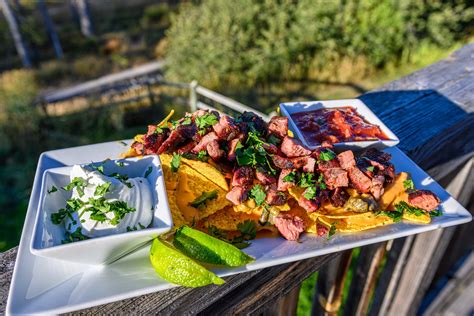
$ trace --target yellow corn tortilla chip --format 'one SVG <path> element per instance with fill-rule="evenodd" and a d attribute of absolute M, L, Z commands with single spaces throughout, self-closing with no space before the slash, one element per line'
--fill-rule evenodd
<path fill-rule="evenodd" d="M 234 211 L 237 212 L 241 212 L 249 214 L 255 214 L 259 216 L 261 215 L 263 210 L 264 210 L 264 206 L 263 205 L 257 206 L 254 200 L 252 199 L 248 199 L 241 204 L 236 206 L 233 206 Z M 284 211 L 288 211 L 291 209 L 290 204 L 286 203 L 282 205 L 275 205 L 269 206 L 267 207 L 269 211 L 273 214 L 278 215 L 279 212 Z"/>
<path fill-rule="evenodd" d="M 205 177 L 227 192 L 229 191 L 229 187 L 227 181 L 222 173 L 217 169 L 208 163 L 200 161 L 187 159 L 182 157 L 181 161 L 196 171 L 200 173 Z"/>
<path fill-rule="evenodd" d="M 199 172 L 190 167 L 185 164 L 181 164 L 177 171 L 178 177 L 178 184 L 175 191 L 177 204 L 186 221 L 197 220 L 207 217 L 231 204 L 226 198 L 227 192 L 213 182 L 210 181 Z M 200 207 L 194 207 L 189 204 L 205 192 L 217 191 L 217 197 L 214 199 L 208 200 Z"/>
<path fill-rule="evenodd" d="M 400 195 L 406 194 L 404 186 L 404 181 L 408 180 L 410 175 L 405 172 L 401 172 L 395 177 L 394 181 L 385 188 L 384 193 L 380 198 L 379 203 L 381 210 L 387 210 L 391 204 L 393 204 L 394 200 L 400 197 Z"/>
<path fill-rule="evenodd" d="M 176 190 L 176 188 L 178 184 L 178 176 L 179 178 L 178 172 L 172 172 L 171 169 L 171 165 L 172 155 L 167 154 L 163 154 L 159 156 L 162 164 L 163 173 L 165 181 L 165 185 L 167 190 Z"/>
<path fill-rule="evenodd" d="M 411 214 L 405 212 L 403 215 L 403 219 L 412 222 L 424 224 L 429 224 L 431 221 L 431 216 L 430 218 L 429 214 L 423 214 L 419 215 Z"/>
<path fill-rule="evenodd" d="M 240 212 L 235 212 L 231 206 L 229 206 L 217 212 L 202 220 L 201 223 L 204 227 L 213 226 L 221 230 L 228 231 L 233 231 L 238 230 L 238 224 L 243 223 L 248 220 L 254 221 L 257 225 L 257 229 L 262 226 L 258 224 L 259 216 L 255 214 L 251 214 Z"/>
<path fill-rule="evenodd" d="M 390 217 L 383 215 L 376 215 L 370 211 L 365 213 L 361 213 L 357 216 L 353 216 L 344 218 L 329 218 L 325 216 L 320 216 L 317 218 L 320 222 L 329 227 L 334 225 L 338 231 L 343 232 L 356 232 L 366 230 L 377 227 L 393 223 L 393 221 Z"/>
<path fill-rule="evenodd" d="M 173 221 L 174 227 L 179 227 L 186 224 L 190 224 L 184 218 L 177 204 L 176 199 L 175 193 L 176 192 L 167 190 L 167 193 L 169 205 Z"/>

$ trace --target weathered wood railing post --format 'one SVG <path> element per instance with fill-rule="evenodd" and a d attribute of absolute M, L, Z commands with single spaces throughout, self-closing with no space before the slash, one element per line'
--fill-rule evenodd
<path fill-rule="evenodd" d="M 197 94 L 196 89 L 198 85 L 197 81 L 193 80 L 190 84 L 190 90 L 189 101 L 190 111 L 193 112 L 197 110 Z"/>

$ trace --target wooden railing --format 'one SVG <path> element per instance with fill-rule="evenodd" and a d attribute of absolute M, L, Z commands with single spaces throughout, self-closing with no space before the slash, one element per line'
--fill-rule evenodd
<path fill-rule="evenodd" d="M 335 315 L 343 311 L 343 315 L 397 315 L 432 314 L 456 311 L 469 311 L 467 304 L 474 304 L 466 292 L 457 291 L 456 301 L 464 297 L 465 306 L 453 305 L 448 299 L 454 295 L 444 291 L 437 295 L 436 281 L 448 272 L 464 254 L 467 263 L 473 265 L 472 254 L 474 243 L 472 236 L 474 224 L 470 223 L 459 227 L 439 230 L 363 247 L 356 252 L 351 250 L 227 277 L 225 285 L 193 289 L 180 287 L 85 310 L 80 313 L 103 314 L 111 313 L 170 314 L 193 314 L 197 313 L 213 315 L 238 314 L 294 315 L 301 282 L 315 272 L 319 271 L 313 303 L 312 315 Z M 446 59 L 429 67 L 359 97 L 399 136 L 401 142 L 399 147 L 451 193 L 459 202 L 472 211 L 473 206 L 474 160 L 474 88 L 474 44 L 465 47 Z M 239 112 L 252 109 L 244 105 L 194 83 L 188 84 L 166 83 L 161 77 L 156 83 L 174 85 L 180 88 L 189 89 L 189 108 L 207 108 L 212 106 L 199 98 L 210 99 L 229 110 Z M 16 247 L 0 255 L 0 312 L 4 307 L 16 253 Z M 471 286 L 474 281 L 474 268 L 467 268 L 452 274 L 464 277 L 459 286 Z M 344 302 L 342 294 L 345 287 L 350 289 Z M 347 276 L 351 266 L 352 277 Z M 436 301 L 437 296 L 444 304 Z"/>

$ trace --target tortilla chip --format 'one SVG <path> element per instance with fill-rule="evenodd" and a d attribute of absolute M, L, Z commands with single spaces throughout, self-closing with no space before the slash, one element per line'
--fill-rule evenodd
<path fill-rule="evenodd" d="M 408 221 L 423 224 L 429 224 L 431 221 L 431 217 L 427 213 L 419 215 L 411 214 L 404 212 L 403 217 L 403 219 Z"/>
<path fill-rule="evenodd" d="M 227 181 L 222 173 L 217 169 L 208 163 L 200 161 L 187 159 L 183 157 L 181 161 L 196 171 L 200 173 L 209 180 L 213 182 L 222 189 L 227 192 L 229 191 L 229 187 Z"/>
<path fill-rule="evenodd" d="M 231 206 L 225 208 L 202 220 L 201 222 L 204 227 L 213 226 L 221 230 L 228 231 L 233 231 L 238 230 L 238 224 L 242 223 L 248 220 L 254 221 L 257 225 L 257 229 L 263 227 L 259 223 L 259 216 L 255 214 L 251 214 L 240 212 L 235 212 Z"/>
<path fill-rule="evenodd" d="M 163 173 L 165 181 L 165 185 L 167 190 L 176 190 L 176 188 L 178 184 L 178 172 L 172 172 L 171 169 L 171 165 L 172 155 L 166 154 L 162 154 L 159 156 L 162 164 Z"/>
<path fill-rule="evenodd" d="M 391 204 L 393 204 L 394 200 L 401 195 L 405 194 L 404 182 L 411 176 L 405 172 L 401 172 L 395 177 L 394 181 L 385 188 L 384 193 L 380 198 L 379 203 L 381 210 L 387 210 Z"/>
<path fill-rule="evenodd" d="M 361 213 L 357 216 L 353 216 L 344 218 L 329 218 L 325 216 L 319 216 L 318 220 L 325 225 L 329 227 L 334 225 L 338 231 L 343 232 L 356 232 L 366 230 L 377 227 L 393 223 L 393 220 L 391 218 L 384 215 L 376 215 L 372 212 L 367 212 L 365 213 Z"/>
<path fill-rule="evenodd" d="M 231 204 L 226 198 L 227 192 L 213 182 L 210 181 L 199 172 L 190 167 L 185 164 L 181 164 L 177 171 L 178 177 L 178 184 L 175 192 L 178 206 L 185 219 L 188 221 L 193 219 L 198 220 L 207 217 Z M 217 191 L 217 197 L 211 200 L 207 200 L 202 206 L 197 208 L 189 204 L 199 197 L 205 192 L 211 192 L 213 191 Z"/>
<path fill-rule="evenodd" d="M 167 193 L 169 205 L 173 221 L 174 227 L 179 227 L 186 224 L 190 224 L 184 218 L 176 202 L 176 196 L 174 191 L 171 191 L 167 190 Z"/>
<path fill-rule="evenodd" d="M 249 214 L 254 214 L 259 216 L 263 213 L 262 212 L 264 209 L 263 205 L 259 206 L 258 207 L 253 199 L 248 199 L 239 205 L 235 206 L 233 206 L 233 210 L 236 212 L 241 212 Z M 268 206 L 268 209 L 272 214 L 277 215 L 282 211 L 288 211 L 291 209 L 290 204 L 286 203 L 285 204 L 277 206 L 277 205 Z"/>

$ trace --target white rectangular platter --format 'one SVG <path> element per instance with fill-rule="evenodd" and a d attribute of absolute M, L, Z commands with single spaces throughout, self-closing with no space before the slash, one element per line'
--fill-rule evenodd
<path fill-rule="evenodd" d="M 89 163 L 93 161 L 101 161 L 107 158 L 116 158 L 127 149 L 124 142 L 105 143 L 46 152 L 40 156 L 26 217 L 16 263 L 12 279 L 6 310 L 7 314 L 23 314 L 40 313 L 47 314 L 68 312 L 167 289 L 173 286 L 158 277 L 149 262 L 148 255 L 148 246 L 110 265 L 98 266 L 85 265 L 36 256 L 29 251 L 33 230 L 34 220 L 37 212 L 42 175 L 46 169 L 68 165 Z M 354 234 L 337 234 L 329 240 L 311 235 L 304 235 L 301 239 L 302 243 L 287 241 L 282 238 L 263 238 L 255 240 L 245 251 L 256 258 L 255 262 L 244 267 L 235 269 L 213 269 L 220 276 L 224 276 L 268 267 L 397 238 L 469 222 L 472 218 L 469 212 L 465 209 L 440 186 L 395 146 L 384 150 L 390 153 L 397 172 L 404 171 L 411 172 L 416 188 L 432 190 L 442 201 L 443 216 L 436 218 L 428 225 L 407 224 L 402 222 Z"/>

